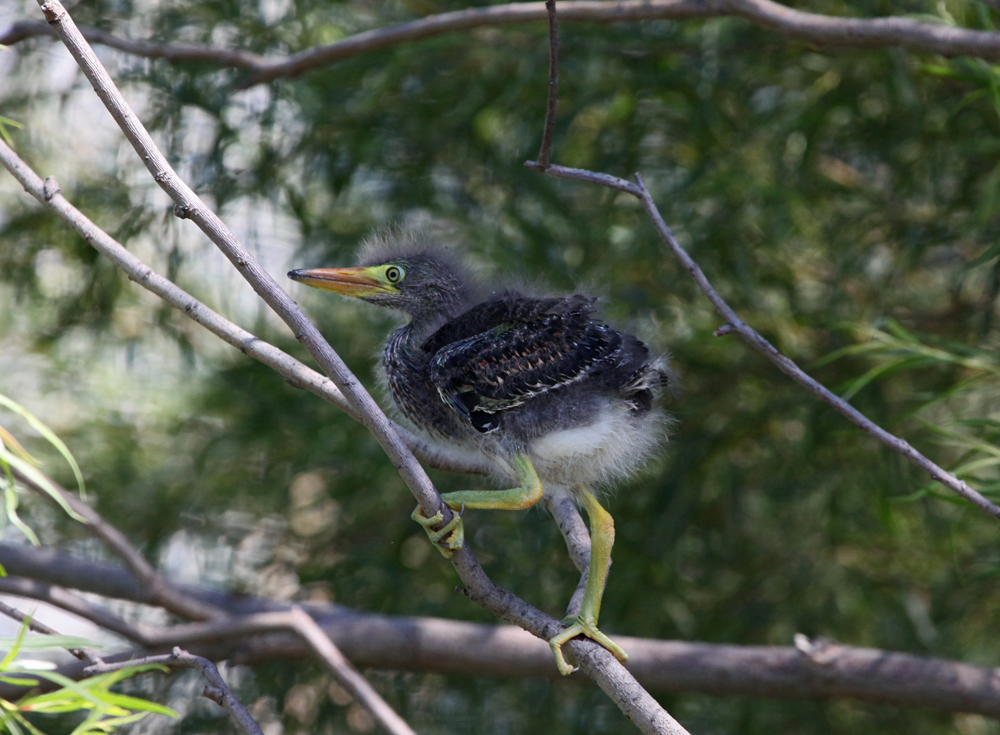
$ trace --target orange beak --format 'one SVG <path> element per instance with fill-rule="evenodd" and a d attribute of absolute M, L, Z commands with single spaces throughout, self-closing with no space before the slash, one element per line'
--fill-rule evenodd
<path fill-rule="evenodd" d="M 290 271 L 288 277 L 305 285 L 355 298 L 362 298 L 379 294 L 398 292 L 396 288 L 380 277 L 377 269 L 361 267 L 351 267 L 347 268 L 331 268 L 301 269 Z"/>

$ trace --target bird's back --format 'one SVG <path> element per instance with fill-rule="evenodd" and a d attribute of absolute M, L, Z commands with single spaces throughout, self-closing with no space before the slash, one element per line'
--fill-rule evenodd
<path fill-rule="evenodd" d="M 653 399 L 668 380 L 661 360 L 651 358 L 647 346 L 635 337 L 616 330 L 594 316 L 595 300 L 579 295 L 539 299 L 507 292 L 486 301 L 449 320 L 419 344 L 412 344 L 414 335 L 397 332 L 386 347 L 386 373 L 397 406 L 415 423 L 432 434 L 459 441 L 474 441 L 488 454 L 499 456 L 525 451 L 534 456 L 541 478 L 565 484 L 600 482 L 620 473 L 621 466 L 635 469 L 659 441 L 662 431 Z"/>

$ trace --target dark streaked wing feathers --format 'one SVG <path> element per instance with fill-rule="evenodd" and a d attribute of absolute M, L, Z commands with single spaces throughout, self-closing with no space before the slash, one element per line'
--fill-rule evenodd
<path fill-rule="evenodd" d="M 467 418 L 480 433 L 499 429 L 499 420 L 494 414 L 520 405 L 531 398 L 583 378 L 622 348 L 623 334 L 592 318 L 594 300 L 576 295 L 562 298 L 498 298 L 479 305 L 447 323 L 425 341 L 421 349 L 430 356 L 430 377 L 442 399 Z"/>

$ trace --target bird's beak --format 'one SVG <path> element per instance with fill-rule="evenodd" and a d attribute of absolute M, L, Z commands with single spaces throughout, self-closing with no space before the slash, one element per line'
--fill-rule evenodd
<path fill-rule="evenodd" d="M 388 293 L 398 293 L 397 289 L 381 277 L 376 268 L 356 267 L 334 268 L 299 269 L 288 272 L 288 277 L 303 284 L 320 289 L 334 292 L 348 297 L 363 298 Z"/>

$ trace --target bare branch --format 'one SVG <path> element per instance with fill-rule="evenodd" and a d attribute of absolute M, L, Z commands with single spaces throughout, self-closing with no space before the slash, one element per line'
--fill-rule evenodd
<path fill-rule="evenodd" d="M 525 166 L 553 177 L 558 178 L 588 182 L 625 192 L 641 199 L 641 189 L 635 184 L 624 179 L 607 174 L 553 165 L 542 167 L 538 161 L 525 161 Z"/>
<path fill-rule="evenodd" d="M 185 315 L 243 353 L 274 369 L 292 386 L 305 389 L 337 406 L 353 417 L 357 417 L 341 392 L 331 381 L 276 347 L 260 339 L 223 317 L 170 281 L 154 271 L 74 207 L 62 194 L 54 177 L 49 177 L 45 182 L 0 139 L 0 161 L 35 199 L 61 217 L 97 250 L 114 263 L 133 281 L 156 295 Z M 392 425 L 416 455 L 429 466 L 446 471 L 473 474 L 488 474 L 489 468 L 480 458 L 468 456 L 435 444 L 413 434 L 397 424 Z"/>
<path fill-rule="evenodd" d="M 591 541 L 587 528 L 572 497 L 561 489 L 557 491 L 547 490 L 541 502 L 552 515 L 566 543 L 569 555 L 574 565 L 582 575 L 567 608 L 566 617 L 579 615 L 589 573 Z"/>
<path fill-rule="evenodd" d="M 88 41 L 106 46 L 133 55 L 145 58 L 163 58 L 171 62 L 208 62 L 224 67 L 243 69 L 254 69 L 268 62 L 266 57 L 243 51 L 229 50 L 211 46 L 178 45 L 120 38 L 99 28 L 87 27 L 80 29 Z M 9 29 L 0 36 L 0 44 L 11 45 L 27 38 L 41 36 L 57 37 L 55 32 L 46 22 L 22 20 L 14 23 Z"/>
<path fill-rule="evenodd" d="M 155 144 L 59 1 L 39 1 L 43 11 L 158 184 L 175 200 L 175 210 L 197 224 L 229 259 L 267 304 L 284 320 L 342 392 L 363 423 L 382 446 L 428 517 L 440 511 L 446 523 L 452 515 L 425 473 L 373 399 L 294 302 L 262 268 L 227 227 L 176 174 Z M 594 641 L 575 639 L 563 647 L 581 669 L 591 676 L 633 722 L 645 733 L 681 733 L 685 732 L 635 680 L 609 652 Z M 549 641 L 562 627 L 559 622 L 491 582 L 467 545 L 453 553 L 452 562 L 466 587 L 468 596 L 495 614 Z"/>
<path fill-rule="evenodd" d="M 961 663 L 797 638 L 795 647 L 739 646 L 627 638 L 620 639 L 630 652 L 629 668 L 645 686 L 655 691 L 799 698 L 847 697 L 896 705 L 975 713 L 1000 718 L 1000 669 L 982 668 Z M 547 644 L 514 626 L 492 626 L 437 619 L 363 614 L 334 606 L 310 606 L 310 613 L 349 660 L 358 666 L 462 675 L 558 678 Z M 216 622 L 186 624 L 157 632 L 151 638 L 151 649 L 178 644 L 215 659 L 233 658 L 235 663 L 252 664 L 279 658 L 298 658 L 316 655 L 314 650 L 293 632 L 267 633 L 288 628 L 288 612 L 263 612 Z M 251 605 L 274 606 L 272 601 L 233 597 L 234 611 Z M 106 661 L 125 661 L 146 655 L 149 651 L 141 649 L 104 657 Z M 75 678 L 84 676 L 84 665 L 70 664 L 59 671 Z M 0 686 L 0 697 L 12 694 Z"/>
<path fill-rule="evenodd" d="M 896 705 L 976 713 L 1000 719 L 1000 669 L 979 667 L 957 662 L 796 638 L 796 647 L 740 646 L 617 637 L 630 653 L 629 669 L 644 686 L 654 691 L 803 698 L 847 697 Z M 559 679 L 546 643 L 516 627 L 483 625 L 435 618 L 405 617 L 363 613 L 335 605 L 304 606 L 354 666 L 463 675 Z M 253 664 L 277 658 L 300 658 L 315 654 L 298 635 L 288 631 L 288 605 L 245 595 L 226 597 L 205 588 L 185 587 L 186 593 L 227 609 L 234 616 L 223 621 L 184 624 L 165 629 L 140 629 L 149 650 L 178 645 L 217 660 L 232 658 L 236 663 Z M 13 574 L 37 573 L 41 579 L 57 584 L 70 584 L 91 592 L 142 602 L 142 591 L 123 570 L 38 549 L 0 544 L 0 562 Z M 39 581 L 21 580 L 12 588 L 8 580 L 0 579 L 0 591 L 53 602 L 72 612 Z M 106 661 L 127 660 L 150 652 L 144 649 L 104 657 Z M 83 666 L 61 670 L 68 675 L 83 676 Z M 101 625 L 99 616 L 84 614 Z"/>
<path fill-rule="evenodd" d="M 791 39 L 822 45 L 869 47 L 901 46 L 912 50 L 952 56 L 968 56 L 991 60 L 1000 59 L 1000 34 L 938 25 L 906 18 L 840 18 L 794 10 L 769 0 L 570 0 L 560 4 L 560 19 L 567 22 L 632 22 L 650 20 L 682 20 L 732 16 L 741 17 Z M 428 16 L 420 19 L 355 34 L 331 44 L 316 47 L 279 59 L 270 59 L 246 52 L 203 46 L 185 46 L 124 39 L 94 28 L 80 29 L 88 40 L 146 58 L 164 58 L 172 62 L 199 61 L 252 72 L 241 86 L 247 87 L 285 77 L 294 77 L 308 71 L 366 53 L 435 36 L 489 26 L 545 22 L 548 16 L 544 2 L 530 2 L 474 8 Z M 0 35 L 0 43 L 9 45 L 33 36 L 55 34 L 46 24 L 20 21 Z M 996 9 L 998 0 L 987 0 Z"/>
<path fill-rule="evenodd" d="M 556 7 L 556 0 L 546 0 L 545 4 L 549 25 L 549 70 L 548 93 L 545 119 L 542 140 L 538 157 L 538 164 L 543 169 L 547 168 L 550 161 L 556 110 L 558 99 L 558 84 L 559 80 L 558 63 L 559 40 Z"/>
<path fill-rule="evenodd" d="M 0 601 L 0 612 L 17 621 L 26 624 L 30 630 L 46 635 L 59 635 L 58 632 L 30 616 L 23 613 L 15 608 Z M 68 652 L 78 659 L 93 664 L 100 662 L 100 658 L 85 649 L 75 648 L 66 648 Z"/>
<path fill-rule="evenodd" d="M 223 611 L 187 596 L 163 579 L 121 532 L 75 495 L 68 492 L 50 479 L 50 484 L 59 494 L 65 504 L 86 520 L 88 529 L 119 557 L 148 590 L 151 601 L 169 611 L 186 618 L 198 620 L 217 619 L 226 615 Z M 49 493 L 15 467 L 10 467 L 11 471 L 18 482 L 45 498 L 51 500 Z"/>
<path fill-rule="evenodd" d="M 44 581 L 14 576 L 0 577 L 0 592 L 39 600 L 60 608 L 92 622 L 101 627 L 123 636 L 135 642 L 145 643 L 145 637 L 142 632 L 122 619 L 59 586 L 55 586 Z"/>
<path fill-rule="evenodd" d="M 196 224 L 219 248 L 258 294 L 287 325 L 341 391 L 361 422 L 377 439 L 415 496 L 428 518 L 440 510 L 447 521 L 452 512 L 444 505 L 423 469 L 400 439 L 377 404 L 292 299 L 262 267 L 225 224 L 176 173 L 127 102 L 60 2 L 39 0 L 42 11 L 81 68 L 95 90 L 157 183 L 175 202 L 175 209 Z"/>
<path fill-rule="evenodd" d="M 246 735 L 263 735 L 262 731 L 243 704 L 235 697 L 216 667 L 211 661 L 175 647 L 170 655 L 151 656 L 136 660 L 132 660 L 115 663 L 102 663 L 87 667 L 83 673 L 87 676 L 109 673 L 128 667 L 146 664 L 160 664 L 173 668 L 189 668 L 199 670 L 209 683 L 202 695 L 214 701 L 227 710 L 242 732 Z"/>
<path fill-rule="evenodd" d="M 712 286 L 703 272 L 678 242 L 659 212 L 640 175 L 636 174 L 636 184 L 605 174 L 551 165 L 543 170 L 536 162 L 527 161 L 526 166 L 553 176 L 592 183 L 627 192 L 640 199 L 655 228 L 674 255 L 691 275 L 699 287 L 727 323 L 716 331 L 717 335 L 735 333 L 774 364 L 783 372 L 818 398 L 831 406 L 864 431 L 926 472 L 931 478 L 947 487 L 989 515 L 1000 518 L 1000 508 L 968 485 L 930 460 L 904 440 L 883 429 L 806 373 L 757 332 L 743 322 Z"/>
<path fill-rule="evenodd" d="M 328 671 L 374 719 L 390 735 L 416 735 L 407 723 L 393 710 L 386 703 L 362 675 L 358 673 L 316 621 L 298 606 L 293 606 L 290 612 L 291 620 L 295 630 L 310 647 Z"/>

